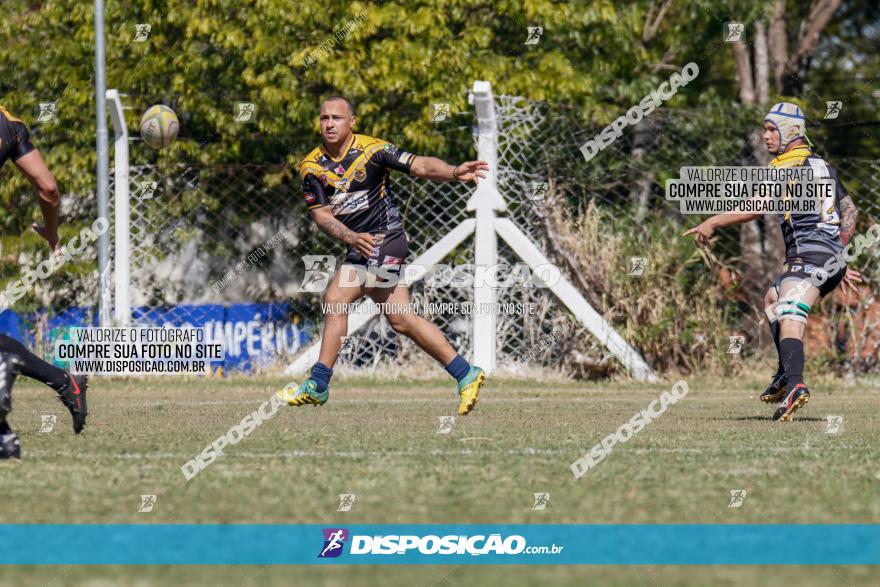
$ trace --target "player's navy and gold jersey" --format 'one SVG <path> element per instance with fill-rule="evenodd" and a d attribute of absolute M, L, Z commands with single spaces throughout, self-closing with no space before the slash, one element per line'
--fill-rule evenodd
<path fill-rule="evenodd" d="M 335 159 L 321 146 L 313 150 L 301 163 L 300 172 L 305 200 L 309 210 L 331 205 L 334 216 L 349 229 L 356 232 L 390 232 L 402 230 L 402 220 L 391 190 L 389 180 L 390 170 L 409 173 L 415 156 L 383 140 L 355 133 L 340 158 Z"/>
<path fill-rule="evenodd" d="M 25 124 L 19 119 L 10 114 L 7 110 L 0 106 L 0 168 L 9 159 L 15 161 L 34 150 L 34 148 L 29 139 L 29 132 Z"/>
<path fill-rule="evenodd" d="M 786 259 L 790 260 L 806 254 L 817 253 L 837 254 L 843 250 L 843 244 L 839 237 L 840 222 L 839 201 L 849 194 L 840 180 L 836 169 L 819 156 L 813 153 L 806 147 L 798 147 L 776 157 L 769 164 L 773 167 L 789 167 L 808 166 L 812 168 L 816 179 L 832 179 L 835 185 L 834 196 L 830 196 L 824 201 L 819 214 L 793 214 L 787 213 L 779 217 L 786 247 Z"/>

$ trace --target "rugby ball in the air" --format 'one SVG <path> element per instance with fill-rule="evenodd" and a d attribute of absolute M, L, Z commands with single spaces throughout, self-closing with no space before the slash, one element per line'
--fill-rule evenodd
<path fill-rule="evenodd" d="M 154 149 L 160 149 L 168 146 L 173 142 L 177 135 L 179 130 L 179 121 L 175 112 L 167 106 L 159 104 L 151 107 L 145 112 L 141 120 L 140 133 L 143 140 L 147 145 Z"/>

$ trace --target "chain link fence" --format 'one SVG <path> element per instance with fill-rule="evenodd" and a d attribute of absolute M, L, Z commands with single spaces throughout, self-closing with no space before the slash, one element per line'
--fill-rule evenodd
<path fill-rule="evenodd" d="M 300 345 L 291 344 L 280 362 L 288 361 L 308 341 L 320 337 L 319 296 L 298 292 L 304 268 L 300 258 L 307 253 L 340 256 L 344 248 L 315 229 L 299 201 L 298 180 L 285 174 L 283 166 L 251 165 L 213 168 L 181 168 L 165 175 L 150 167 L 132 169 L 132 290 L 136 321 L 155 323 L 165 307 L 183 304 L 204 305 L 240 302 L 271 302 L 284 304 L 284 318 L 300 325 Z M 497 180 L 507 206 L 506 215 L 584 290 L 597 286 L 582 270 L 558 242 L 561 219 L 553 213 L 563 208 L 576 215 L 591 203 L 613 216 L 615 231 L 650 239 L 655 222 L 669 223 L 682 230 L 697 223 L 697 217 L 685 217 L 663 198 L 663 183 L 685 165 L 760 165 L 749 145 L 752 111 L 736 110 L 742 131 L 720 141 L 715 130 L 720 122 L 713 116 L 673 110 L 658 110 L 586 164 L 578 148 L 602 129 L 577 126 L 572 112 L 514 97 L 496 97 L 499 132 Z M 498 315 L 498 364 L 518 366 L 526 356 L 531 364 L 604 375 L 618 369 L 602 346 L 589 335 L 547 289 L 511 287 L 498 290 L 498 302 L 524 311 Z M 435 184 L 394 173 L 392 180 L 412 249 L 409 262 L 470 216 L 465 205 L 472 189 L 464 184 Z M 403 360 L 416 352 L 409 341 L 397 336 L 382 318 L 371 323 L 342 354 L 341 363 L 361 368 L 378 366 L 382 358 Z M 863 211 L 862 226 L 880 213 L 880 181 L 876 175 L 877 161 L 838 161 L 841 173 Z M 439 285 L 431 279 L 415 283 L 411 295 L 423 309 L 430 304 L 473 302 L 473 290 Z M 463 354 L 471 351 L 470 315 L 428 314 Z M 286 235 L 283 246 L 237 276 L 220 291 L 210 288 L 278 233 Z M 741 255 L 738 230 L 721 232 L 712 259 L 735 269 Z M 456 265 L 474 262 L 472 236 L 444 260 Z M 586 291 L 588 299 L 611 320 L 610 304 L 594 291 Z M 499 261 L 513 265 L 520 261 L 499 239 Z M 619 259 L 621 270 L 629 270 L 629 259 Z"/>
<path fill-rule="evenodd" d="M 260 302 L 284 304 L 284 320 L 296 321 L 304 335 L 300 345 L 288 345 L 290 352 L 278 357 L 278 364 L 291 359 L 307 340 L 320 338 L 320 296 L 299 292 L 304 270 L 302 255 L 329 254 L 339 258 L 344 248 L 315 229 L 301 203 L 297 177 L 286 174 L 283 166 L 251 165 L 215 167 L 179 167 L 162 171 L 150 165 L 131 168 L 131 300 L 134 324 L 161 324 L 172 309 L 186 304 L 195 323 L 207 321 L 217 305 Z M 561 323 L 570 321 L 549 290 L 529 287 L 499 288 L 498 305 L 518 310 L 498 315 L 498 340 L 499 364 L 514 363 L 528 354 L 531 362 L 561 364 L 565 355 L 557 344 L 536 354 L 533 349 Z M 465 204 L 472 193 L 472 186 L 458 183 L 435 183 L 393 173 L 394 192 L 405 220 L 411 261 L 470 216 Z M 509 166 L 506 157 L 515 165 L 522 164 L 514 149 L 501 148 L 498 174 L 499 186 L 507 202 L 510 216 L 540 248 L 545 248 L 543 196 L 536 197 L 536 186 L 546 191 L 547 175 Z M 340 362 L 357 367 L 377 366 L 381 358 L 407 357 L 416 352 L 409 340 L 397 336 L 383 319 L 373 321 L 342 354 Z M 411 287 L 412 299 L 422 309 L 473 303 L 473 290 L 445 285 L 443 279 L 425 279 Z M 426 313 L 422 315 L 437 324 L 461 353 L 471 353 L 471 316 L 442 313 Z M 519 101 L 503 99 L 499 103 L 500 135 L 506 137 L 506 124 L 514 125 L 523 109 Z M 241 270 L 242 263 L 279 232 L 286 240 L 260 262 Z M 469 237 L 443 261 L 456 266 L 473 262 L 473 237 Z M 511 266 L 522 262 L 500 241 L 498 260 Z M 600 351 L 598 343 L 589 342 L 591 351 Z M 224 280 L 232 269 L 233 279 Z M 579 338 L 590 340 L 583 331 Z M 223 288 L 210 287 L 222 282 Z"/>
<path fill-rule="evenodd" d="M 283 165 L 253 164 L 212 166 L 131 167 L 131 322 L 142 325 L 186 322 L 211 325 L 216 335 L 240 348 L 272 349 L 237 365 L 246 368 L 274 368 L 287 364 L 310 343 L 319 339 L 321 322 L 320 296 L 299 292 L 304 272 L 303 255 L 328 254 L 340 259 L 345 247 L 315 229 L 302 202 L 296 172 Z M 753 113 L 742 109 L 727 114 L 658 109 L 587 163 L 578 148 L 602 129 L 577 125 L 574 112 L 514 97 L 496 96 L 499 133 L 497 180 L 508 209 L 505 213 L 572 280 L 594 307 L 626 335 L 640 329 L 639 321 L 619 310 L 570 247 L 577 245 L 567 227 L 593 209 L 600 210 L 613 233 L 628 241 L 660 239 L 659 225 L 682 229 L 696 224 L 698 217 L 684 217 L 663 198 L 663 184 L 684 165 L 758 165 L 749 144 L 749 129 L 754 127 Z M 584 330 L 546 288 L 511 287 L 498 290 L 498 301 L 534 310 L 498 315 L 498 365 L 516 367 L 529 363 L 592 375 L 609 374 L 618 368 L 601 345 Z M 95 247 L 75 263 L 48 280 L 37 281 L 32 291 L 14 305 L 48 348 L 64 317 L 93 323 L 97 299 Z M 412 260 L 471 215 L 465 205 L 473 190 L 465 184 L 435 183 L 392 173 L 392 182 L 410 242 Z M 376 368 L 382 359 L 406 360 L 416 352 L 408 340 L 399 338 L 383 320 L 376 320 L 357 336 L 357 344 L 341 356 L 342 364 Z M 860 209 L 859 231 L 880 218 L 880 161 L 832 160 Z M 411 290 L 414 301 L 425 303 L 472 302 L 472 290 L 439 285 L 429 280 L 415 283 Z M 427 314 L 463 354 L 471 351 L 470 315 Z M 64 196 L 63 218 L 78 226 L 94 215 L 94 196 Z M 721 233 L 712 258 L 735 269 L 742 252 L 737 230 Z M 877 345 L 866 333 L 850 351 L 866 369 L 877 367 Z M 456 264 L 473 263 L 473 240 L 471 236 L 444 260 Z M 870 283 L 860 311 L 871 325 L 876 284 Z M 35 256 L 19 251 L 15 258 L 22 272 L 33 268 Z M 513 264 L 519 261 L 499 238 L 499 260 Z M 630 271 L 629 257 L 612 260 L 623 274 Z M 876 271 L 876 256 L 858 264 L 869 272 Z M 227 311 L 231 304 L 243 305 L 234 321 Z M 681 258 L 681 264 L 693 271 L 693 259 Z M 862 324 L 851 332 L 871 330 Z"/>

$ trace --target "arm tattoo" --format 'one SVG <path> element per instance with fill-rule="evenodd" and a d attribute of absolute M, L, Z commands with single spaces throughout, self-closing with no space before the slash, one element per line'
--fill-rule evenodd
<path fill-rule="evenodd" d="M 357 240 L 357 233 L 347 228 L 344 224 L 332 217 L 316 218 L 315 220 L 320 230 L 329 236 L 345 243 L 350 244 Z"/>
<path fill-rule="evenodd" d="M 845 246 L 850 242 L 854 235 L 856 223 L 858 215 L 858 211 L 850 196 L 846 196 L 840 200 L 839 204 L 840 208 L 840 239 Z"/>

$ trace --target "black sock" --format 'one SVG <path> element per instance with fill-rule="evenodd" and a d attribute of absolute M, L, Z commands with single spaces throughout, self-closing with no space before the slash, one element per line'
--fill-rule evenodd
<path fill-rule="evenodd" d="M 5 335 L 0 334 L 0 351 L 16 355 L 22 362 L 21 374 L 39 381 L 51 387 L 57 392 L 66 387 L 69 381 L 68 374 L 63 370 L 42 360 L 32 353 L 19 342 Z"/>
<path fill-rule="evenodd" d="M 788 389 L 790 392 L 796 385 L 804 383 L 803 374 L 805 360 L 802 341 L 794 338 L 786 338 L 781 340 L 780 345 L 780 353 L 787 377 Z"/>
<path fill-rule="evenodd" d="M 785 374 L 785 369 L 782 360 L 782 353 L 780 343 L 780 326 L 778 320 L 770 323 L 771 334 L 777 351 L 778 363 L 777 374 L 773 377 Z"/>

